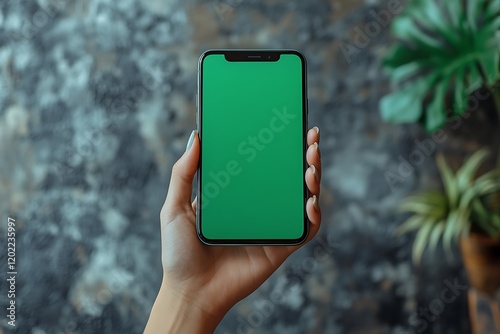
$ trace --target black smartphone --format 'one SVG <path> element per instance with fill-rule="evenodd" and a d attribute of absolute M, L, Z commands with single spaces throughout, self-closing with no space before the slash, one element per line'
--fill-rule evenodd
<path fill-rule="evenodd" d="M 305 56 L 294 50 L 209 50 L 202 54 L 199 60 L 197 125 L 201 142 L 201 154 L 198 172 L 197 233 L 202 242 L 211 245 L 257 244 L 299 244 L 308 237 L 308 221 L 306 213 L 307 189 L 304 176 L 307 168 L 306 158 L 307 108 L 307 76 Z"/>

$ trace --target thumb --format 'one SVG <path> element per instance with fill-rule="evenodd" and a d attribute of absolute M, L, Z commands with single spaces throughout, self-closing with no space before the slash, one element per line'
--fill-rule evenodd
<path fill-rule="evenodd" d="M 171 218 L 177 214 L 187 210 L 192 211 L 191 200 L 193 178 L 197 170 L 198 165 L 200 148 L 198 134 L 196 130 L 193 130 L 187 144 L 186 150 L 179 160 L 173 165 L 171 177 L 167 195 L 162 211 L 166 211 Z"/>

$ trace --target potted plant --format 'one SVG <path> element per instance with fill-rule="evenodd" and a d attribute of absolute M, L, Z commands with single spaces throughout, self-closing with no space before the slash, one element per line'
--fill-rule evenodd
<path fill-rule="evenodd" d="M 500 288 L 500 167 L 495 168 L 480 176 L 476 177 L 478 169 L 486 160 L 488 152 L 484 149 L 475 152 L 454 174 L 441 154 L 437 156 L 437 162 L 445 191 L 435 189 L 423 191 L 404 199 L 400 206 L 401 212 L 408 212 L 412 214 L 397 230 L 398 234 L 417 231 L 416 238 L 413 245 L 412 255 L 415 262 L 419 262 L 425 249 L 435 250 L 438 243 L 441 239 L 445 250 L 449 254 L 453 241 L 459 241 L 463 258 L 471 285 L 492 297 Z"/>
<path fill-rule="evenodd" d="M 383 60 L 389 73 L 393 92 L 381 98 L 380 105 L 381 116 L 384 120 L 395 123 L 420 122 L 428 132 L 442 128 L 448 117 L 461 116 L 468 108 L 467 103 L 471 93 L 481 88 L 488 90 L 484 99 L 493 101 L 496 111 L 500 116 L 500 74 L 499 70 L 500 58 L 500 0 L 471 0 L 467 1 L 455 0 L 415 0 L 406 5 L 404 12 L 395 17 L 391 24 L 391 31 L 397 40 Z"/>
<path fill-rule="evenodd" d="M 415 0 L 405 5 L 404 11 L 393 19 L 390 29 L 396 40 L 383 60 L 391 78 L 392 92 L 380 100 L 380 111 L 383 119 L 393 123 L 419 122 L 429 132 L 442 128 L 449 117 L 460 117 L 469 109 L 467 103 L 471 94 L 481 89 L 488 91 L 488 98 L 500 119 L 500 0 L 449 1 L 433 0 Z M 413 250 L 413 260 L 418 261 L 427 245 L 434 249 L 441 236 L 445 247 L 449 252 L 453 239 L 459 240 L 467 269 L 473 285 L 488 293 L 492 291 L 480 273 L 488 271 L 487 264 L 500 268 L 500 256 L 493 261 L 476 258 L 471 251 L 491 247 L 495 251 L 500 233 L 499 220 L 498 197 L 492 196 L 497 192 L 498 168 L 476 179 L 472 178 L 478 167 L 486 157 L 486 151 L 482 150 L 472 156 L 457 173 L 453 174 L 440 154 L 437 159 L 445 187 L 445 192 L 434 190 L 411 197 L 403 202 L 402 209 L 416 213 L 401 227 L 400 232 L 418 230 Z M 498 140 L 489 140 L 489 146 L 498 147 Z M 484 250 L 476 253 L 486 254 Z"/>
<path fill-rule="evenodd" d="M 414 0 L 405 5 L 404 11 L 392 19 L 391 30 L 396 40 L 383 60 L 390 76 L 391 92 L 382 98 L 379 105 L 382 118 L 387 122 L 398 123 L 420 123 L 429 133 L 441 129 L 449 121 L 451 129 L 456 130 L 455 124 L 462 124 L 461 118 L 468 118 L 470 111 L 474 117 L 467 122 L 472 128 L 462 128 L 459 133 L 470 135 L 472 129 L 474 140 L 480 140 L 479 146 L 487 146 L 495 152 L 500 149 L 500 132 L 498 128 L 500 117 L 500 0 Z M 402 211 L 414 213 L 399 229 L 399 233 L 417 231 L 413 249 L 413 261 L 419 262 L 426 247 L 434 250 L 441 239 L 447 253 L 450 253 L 452 242 L 458 241 L 471 285 L 490 296 L 500 289 L 500 194 L 500 166 L 476 178 L 477 168 L 486 160 L 486 150 L 479 150 L 454 174 L 441 154 L 436 157 L 444 186 L 444 191 L 432 190 L 420 193 L 404 200 L 401 206 Z M 454 132 L 449 147 L 463 147 L 463 139 Z M 495 322 L 500 318 L 498 304 L 491 308 L 495 311 Z M 475 121 L 480 121 L 481 127 L 473 126 Z M 481 109 L 485 114 L 475 113 L 476 109 Z M 494 122 L 485 120 L 484 114 Z"/>

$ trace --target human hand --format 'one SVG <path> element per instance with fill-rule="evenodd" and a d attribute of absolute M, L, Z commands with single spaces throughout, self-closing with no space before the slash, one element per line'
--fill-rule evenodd
<path fill-rule="evenodd" d="M 320 228 L 321 216 L 319 205 L 321 170 L 321 162 L 319 148 L 319 128 L 315 127 L 307 132 L 307 148 L 306 158 L 310 167 L 306 170 L 305 180 L 311 196 L 308 200 L 306 206 L 307 215 L 310 221 L 308 238 L 304 244 L 294 246 L 207 246 L 200 241 L 196 233 L 196 200 L 191 202 L 193 179 L 197 169 L 200 150 L 199 138 L 195 130 L 191 135 L 186 152 L 174 165 L 167 197 L 160 214 L 162 247 L 162 258 L 164 275 L 161 289 L 156 304 L 169 304 L 169 309 L 177 308 L 178 314 L 170 320 L 177 322 L 177 328 L 182 325 L 183 313 L 190 312 L 189 326 L 193 332 L 206 332 L 213 331 L 226 312 L 235 304 L 255 290 L 283 263 L 286 258 L 314 237 Z M 153 309 L 146 332 L 152 328 Z M 193 321 L 200 323 L 198 328 Z M 154 327 L 159 329 L 165 327 Z"/>

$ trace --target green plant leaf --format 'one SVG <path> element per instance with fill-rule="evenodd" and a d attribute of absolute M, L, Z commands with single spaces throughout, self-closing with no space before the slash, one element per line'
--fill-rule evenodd
<path fill-rule="evenodd" d="M 459 191 L 456 179 L 451 169 L 446 162 L 442 154 L 438 154 L 436 158 L 437 163 L 439 171 L 441 175 L 443 183 L 448 199 L 450 207 L 454 207 L 458 204 L 459 196 Z"/>
<path fill-rule="evenodd" d="M 489 182 L 500 183 L 500 168 L 498 168 L 490 171 L 477 178 L 475 182 L 477 184 L 481 184 L 485 182 Z"/>
<path fill-rule="evenodd" d="M 457 71 L 454 79 L 455 89 L 453 93 L 453 104 L 452 108 L 454 115 L 462 115 L 466 111 L 468 99 L 469 94 L 468 93 L 465 84 L 465 70 L 462 68 Z"/>
<path fill-rule="evenodd" d="M 499 76 L 499 65 L 500 54 L 487 54 L 482 57 L 480 62 L 479 63 L 482 68 L 484 73 L 486 77 L 486 82 L 489 86 L 493 84 L 498 80 Z"/>
<path fill-rule="evenodd" d="M 487 180 L 480 184 L 475 184 L 466 190 L 460 198 L 459 209 L 464 210 L 472 206 L 472 201 L 476 198 L 487 195 L 499 189 L 500 189 L 500 185 L 494 183 L 494 182 Z"/>
<path fill-rule="evenodd" d="M 486 19 L 490 17 L 498 17 L 499 14 L 500 16 L 500 0 L 491 0 L 491 5 L 486 8 L 484 14 L 484 15 Z"/>
<path fill-rule="evenodd" d="M 445 221 L 439 221 L 433 228 L 429 238 L 429 249 L 430 253 L 435 251 L 440 238 L 442 235 L 444 231 L 445 225 Z"/>
<path fill-rule="evenodd" d="M 478 221 L 476 222 L 479 226 L 479 227 L 489 235 L 495 235 L 497 232 L 493 225 L 487 222 L 482 221 Z"/>
<path fill-rule="evenodd" d="M 417 19 L 428 26 L 432 27 L 437 31 L 433 31 L 434 35 L 439 36 L 443 36 L 447 40 L 455 44 L 459 42 L 460 36 L 457 34 L 455 29 L 449 29 L 454 26 L 453 20 L 450 21 L 445 17 L 443 12 L 438 4 L 436 0 L 423 0 L 419 9 L 413 12 L 413 17 Z M 436 40 L 439 37 L 435 37 Z"/>
<path fill-rule="evenodd" d="M 406 234 L 419 229 L 425 221 L 425 217 L 423 217 L 418 215 L 414 215 L 409 218 L 401 225 L 396 229 L 395 234 L 398 235 Z"/>
<path fill-rule="evenodd" d="M 455 211 L 451 211 L 453 212 L 450 212 L 446 220 L 446 225 L 443 234 L 443 246 L 447 254 L 451 254 L 451 245 L 454 239 L 454 235 L 456 235 L 455 231 L 457 227 L 458 223 L 458 213 Z"/>
<path fill-rule="evenodd" d="M 467 18 L 469 25 L 473 30 L 476 30 L 480 27 L 477 25 L 478 17 L 479 19 L 481 13 L 480 11 L 484 3 L 484 0 L 468 0 L 470 1 L 466 1 L 467 7 Z"/>
<path fill-rule="evenodd" d="M 391 31 L 393 35 L 397 38 L 401 40 L 408 41 L 412 42 L 415 46 L 414 50 L 418 52 L 416 55 L 419 56 L 423 56 L 424 52 L 429 52 L 428 55 L 431 55 L 440 50 L 441 45 L 437 39 L 431 37 L 420 29 L 415 29 L 416 25 L 415 18 L 409 16 L 401 15 L 392 21 L 391 27 Z M 393 60 L 397 62 L 394 58 Z"/>
<path fill-rule="evenodd" d="M 423 79 L 413 85 L 407 85 L 402 89 L 385 96 L 381 99 L 380 104 L 382 118 L 386 121 L 400 123 L 417 121 L 421 116 L 422 112 L 421 105 L 421 100 L 425 94 L 428 85 Z"/>
<path fill-rule="evenodd" d="M 464 13 L 462 5 L 460 1 L 442 1 L 442 2 L 445 6 L 452 21 L 452 25 L 457 28 L 459 28 L 461 24 L 464 20 L 464 16 L 466 14 Z"/>
<path fill-rule="evenodd" d="M 461 168 L 457 171 L 456 176 L 459 190 L 463 192 L 464 191 L 471 186 L 474 180 L 475 174 L 480 165 L 485 161 L 489 153 L 486 149 L 481 149 L 474 153 L 464 164 Z"/>
<path fill-rule="evenodd" d="M 498 215 L 492 215 L 491 217 L 491 221 L 492 225 L 496 227 L 497 231 L 497 233 L 500 233 L 500 216 Z"/>
<path fill-rule="evenodd" d="M 426 247 L 433 252 L 442 237 L 443 246 L 447 256 L 451 255 L 451 244 L 458 239 L 469 235 L 473 224 L 492 236 L 500 236 L 500 166 L 478 177 L 476 175 L 479 168 L 486 159 L 488 153 L 485 149 L 481 149 L 469 157 L 458 170 L 455 175 L 445 160 L 442 154 L 437 155 L 436 160 L 442 179 L 445 191 L 433 190 L 422 191 L 408 197 L 401 202 L 398 210 L 413 213 L 397 231 L 398 233 L 417 232 L 412 252 L 414 262 L 419 262 Z"/>
<path fill-rule="evenodd" d="M 482 177 L 475 182 L 473 186 L 466 191 L 462 199 L 464 201 L 470 201 L 471 197 L 478 196 L 485 196 L 492 193 L 496 192 L 500 190 L 500 179 L 494 177 L 496 173 L 489 173 L 484 175 L 489 177 Z M 467 203 L 462 204 L 467 206 Z"/>
<path fill-rule="evenodd" d="M 392 34 L 399 40 L 389 51 L 383 61 L 390 74 L 393 92 L 380 100 L 380 111 L 384 120 L 396 123 L 421 121 L 428 132 L 441 128 L 450 115 L 462 115 L 467 108 L 466 104 L 469 94 L 483 85 L 491 85 L 500 79 L 499 61 L 500 57 L 500 2 L 496 0 L 467 0 L 465 8 L 459 0 L 441 1 L 439 5 L 437 0 L 414 0 L 405 7 L 405 12 L 394 18 L 391 27 Z"/>
<path fill-rule="evenodd" d="M 447 208 L 447 198 L 442 192 L 435 190 L 432 191 L 422 192 L 409 197 L 402 202 L 398 208 L 402 212 L 410 212 L 418 214 L 429 217 L 440 218 L 445 217 Z"/>
<path fill-rule="evenodd" d="M 492 236 L 496 236 L 500 234 L 500 216 L 497 214 L 489 212 L 488 211 L 485 206 L 479 198 L 477 198 L 472 201 L 473 217 L 474 221 L 483 231 Z"/>
<path fill-rule="evenodd" d="M 487 224 L 490 217 L 486 209 L 483 204 L 479 198 L 475 198 L 472 202 L 472 207 L 475 221 L 480 223 L 484 223 Z"/>
<path fill-rule="evenodd" d="M 462 236 L 465 236 L 469 234 L 471 225 L 470 220 L 470 210 L 467 206 L 467 208 L 458 210 L 457 221 L 457 227 L 455 230 L 455 236 L 457 239 Z"/>
<path fill-rule="evenodd" d="M 434 225 L 432 224 L 425 224 L 418 232 L 415 240 L 413 246 L 412 256 L 415 263 L 420 263 L 421 258 L 423 253 L 429 242 L 429 236 L 431 232 Z"/>
<path fill-rule="evenodd" d="M 446 109 L 444 100 L 446 91 L 448 86 L 448 82 L 449 78 L 445 78 L 437 84 L 434 91 L 434 95 L 431 101 L 425 108 L 425 126 L 428 131 L 434 131 L 442 127 L 445 122 L 446 118 Z"/>

